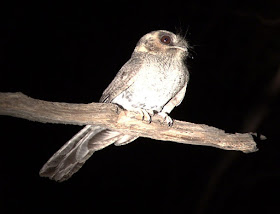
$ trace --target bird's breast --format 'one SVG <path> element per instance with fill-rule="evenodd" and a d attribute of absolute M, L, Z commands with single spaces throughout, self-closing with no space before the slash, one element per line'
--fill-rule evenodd
<path fill-rule="evenodd" d="M 113 103 L 117 103 L 127 110 L 138 108 L 149 110 L 154 110 L 160 112 L 166 103 L 177 94 L 184 85 L 186 80 L 186 71 L 184 66 L 180 66 L 176 64 L 168 66 L 148 64 L 142 67 L 138 73 L 133 84 L 120 94 L 113 100 Z"/>

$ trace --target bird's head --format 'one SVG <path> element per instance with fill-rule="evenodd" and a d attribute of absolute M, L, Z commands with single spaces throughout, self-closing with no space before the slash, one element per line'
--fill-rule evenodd
<path fill-rule="evenodd" d="M 171 32 L 164 30 L 159 30 L 157 31 L 153 31 L 145 35 L 140 39 L 135 48 L 134 52 L 138 53 L 142 53 L 159 54 L 179 54 L 184 57 L 188 55 L 188 44 L 186 40 L 182 37 Z"/>

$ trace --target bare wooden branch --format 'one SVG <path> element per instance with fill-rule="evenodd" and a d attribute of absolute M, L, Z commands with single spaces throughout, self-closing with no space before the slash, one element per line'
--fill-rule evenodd
<path fill-rule="evenodd" d="M 171 141 L 188 144 L 210 146 L 226 150 L 234 150 L 241 151 L 245 153 L 258 151 L 256 145 L 251 134 L 247 133 L 243 134 L 238 133 L 234 134 L 230 134 L 226 133 L 222 130 L 202 124 L 197 124 L 175 120 L 172 128 L 166 125 L 159 116 L 155 115 L 151 123 L 142 120 L 139 114 L 132 112 L 128 112 L 113 104 L 98 103 L 82 104 L 74 104 L 44 101 L 31 98 L 21 93 L 0 93 L 0 115 L 5 115 L 46 123 L 57 123 L 79 125 L 84 125 L 91 124 L 100 125 L 126 134 L 130 134 L 164 141 Z"/>

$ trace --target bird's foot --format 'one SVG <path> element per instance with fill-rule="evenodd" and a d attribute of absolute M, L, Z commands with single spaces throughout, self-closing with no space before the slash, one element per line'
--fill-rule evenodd
<path fill-rule="evenodd" d="M 142 109 L 138 108 L 140 109 L 136 109 L 136 110 L 139 114 L 140 112 L 141 118 L 143 121 L 148 121 L 146 122 L 151 123 L 152 119 L 151 118 L 152 115 L 153 117 L 154 113 L 153 111 L 149 111 Z"/>
<path fill-rule="evenodd" d="M 168 126 L 172 127 L 171 126 L 173 125 L 173 121 L 171 117 L 170 116 L 169 117 L 167 113 L 163 112 L 160 112 L 157 114 L 163 118 L 163 122 L 166 122 Z"/>

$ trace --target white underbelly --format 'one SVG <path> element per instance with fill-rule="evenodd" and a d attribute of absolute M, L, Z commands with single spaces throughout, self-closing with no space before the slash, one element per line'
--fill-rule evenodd
<path fill-rule="evenodd" d="M 177 94 L 184 85 L 185 81 L 185 74 L 176 70 L 171 70 L 163 73 L 155 72 L 151 70 L 142 73 L 131 86 L 124 91 L 115 98 L 112 102 L 120 105 L 124 108 L 128 110 L 132 110 L 138 108 L 149 110 L 154 110 L 160 112 L 166 103 Z"/>

